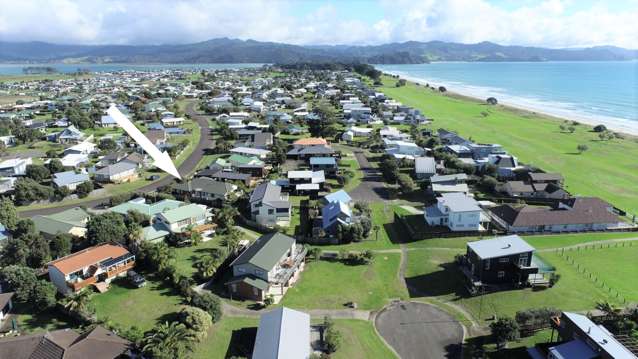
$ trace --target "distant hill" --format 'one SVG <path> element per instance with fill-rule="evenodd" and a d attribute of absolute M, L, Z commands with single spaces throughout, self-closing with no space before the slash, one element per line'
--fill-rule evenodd
<path fill-rule="evenodd" d="M 437 41 L 423 42 L 412 41 L 370 46 L 349 46 L 345 45 L 325 46 L 303 46 L 278 43 L 220 38 L 197 43 L 174 45 L 65 45 L 40 42 L 0 42 L 0 62 L 25 62 L 36 63 L 69 62 L 108 63 L 271 63 L 326 62 L 334 61 L 345 62 L 363 62 L 375 64 L 389 64 L 424 63 L 432 61 L 602 61 L 638 59 L 638 51 L 609 46 L 573 49 L 551 49 L 535 47 L 513 46 L 504 46 L 489 42 L 483 42 L 475 44 L 463 44 Z"/>

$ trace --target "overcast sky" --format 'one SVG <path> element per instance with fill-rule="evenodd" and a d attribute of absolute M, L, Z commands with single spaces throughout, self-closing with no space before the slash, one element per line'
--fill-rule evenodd
<path fill-rule="evenodd" d="M 638 49 L 638 0 L 591 1 L 587 0 L 553 0 L 541 1 L 519 0 L 369 0 L 318 1 L 314 0 L 241 0 L 229 1 L 211 0 L 157 1 L 147 0 L 0 0 L 0 41 L 29 41 L 34 40 L 58 43 L 89 44 L 137 44 L 188 43 L 223 37 L 302 44 L 374 44 L 412 40 L 420 41 L 437 40 L 471 43 L 489 41 L 507 45 L 528 45 L 550 47 L 575 47 L 599 45 L 613 45 Z"/>

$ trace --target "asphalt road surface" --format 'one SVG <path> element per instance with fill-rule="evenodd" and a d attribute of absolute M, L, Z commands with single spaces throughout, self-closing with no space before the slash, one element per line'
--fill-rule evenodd
<path fill-rule="evenodd" d="M 193 152 L 178 168 L 180 175 L 185 176 L 193 172 L 204 155 L 205 149 L 214 147 L 214 141 L 211 136 L 208 124 L 207 116 L 200 115 L 196 109 L 197 102 L 191 102 L 186 106 L 185 113 L 192 119 L 198 123 L 201 133 L 200 140 Z M 63 205 L 32 210 L 19 212 L 19 217 L 32 217 L 36 215 L 46 215 L 56 213 L 73 207 L 82 206 L 89 208 L 96 207 L 110 202 L 110 196 L 97 199 L 89 200 L 79 203 Z M 134 192 L 151 192 L 159 188 L 169 184 L 175 179 L 171 176 L 165 176 L 159 180 L 139 188 Z"/>
<path fill-rule="evenodd" d="M 379 170 L 373 167 L 372 167 L 362 151 L 355 151 L 354 155 L 358 162 L 360 167 L 364 174 L 361 184 L 354 189 L 349 193 L 352 199 L 356 201 L 371 202 L 376 202 L 388 200 L 388 196 L 382 176 Z"/>
<path fill-rule="evenodd" d="M 433 306 L 425 303 L 399 302 L 391 305 L 378 314 L 375 320 L 375 326 L 386 342 L 392 346 L 402 359 L 420 359 L 461 358 L 461 346 L 463 339 L 463 329 L 460 323 L 448 314 Z"/>

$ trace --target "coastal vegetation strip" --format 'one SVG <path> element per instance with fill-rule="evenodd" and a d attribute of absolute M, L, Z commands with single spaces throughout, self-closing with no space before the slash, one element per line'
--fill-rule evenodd
<path fill-rule="evenodd" d="M 499 105 L 495 106 L 487 105 L 484 101 L 455 95 L 448 92 L 442 93 L 408 81 L 405 86 L 396 87 L 396 79 L 389 76 L 382 76 L 383 85 L 377 88 L 396 100 L 419 109 L 433 119 L 432 128 L 444 128 L 458 133 L 475 141 L 486 143 L 498 143 L 513 153 L 524 163 L 539 167 L 546 171 L 561 172 L 566 179 L 566 188 L 571 194 L 598 196 L 620 208 L 631 213 L 638 213 L 638 168 L 634 160 L 638 157 L 638 141 L 635 137 L 616 138 L 612 140 L 602 140 L 588 125 L 568 125 L 575 127 L 573 132 L 561 130 L 561 119 L 554 118 L 523 110 L 516 109 Z M 582 153 L 578 149 L 578 145 L 586 145 L 588 150 Z"/>

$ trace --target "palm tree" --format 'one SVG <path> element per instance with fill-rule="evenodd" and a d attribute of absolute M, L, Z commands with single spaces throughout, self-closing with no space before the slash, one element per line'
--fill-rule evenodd
<path fill-rule="evenodd" d="M 199 259 L 195 264 L 197 270 L 200 277 L 204 278 L 208 278 L 212 277 L 215 273 L 218 267 L 219 260 L 211 256 L 207 255 Z"/>
<path fill-rule="evenodd" d="M 87 311 L 90 301 L 91 293 L 88 289 L 83 289 L 72 296 L 65 298 L 64 306 L 69 312 L 73 312 L 84 313 Z"/>
<path fill-rule="evenodd" d="M 621 314 L 622 310 L 622 309 L 607 301 L 601 301 L 596 303 L 596 309 L 597 309 L 605 313 L 605 315 L 612 318 L 616 318 Z"/>
<path fill-rule="evenodd" d="M 241 231 L 236 228 L 232 227 L 228 229 L 228 233 L 221 239 L 221 245 L 226 249 L 228 254 L 229 253 L 235 254 L 239 248 L 239 243 L 241 239 Z"/>
<path fill-rule="evenodd" d="M 159 359 L 178 358 L 183 357 L 184 352 L 191 349 L 193 344 L 196 339 L 191 331 L 187 329 L 184 325 L 178 322 L 166 322 L 159 325 L 151 331 L 146 333 L 142 341 L 142 351 L 154 358 Z"/>

